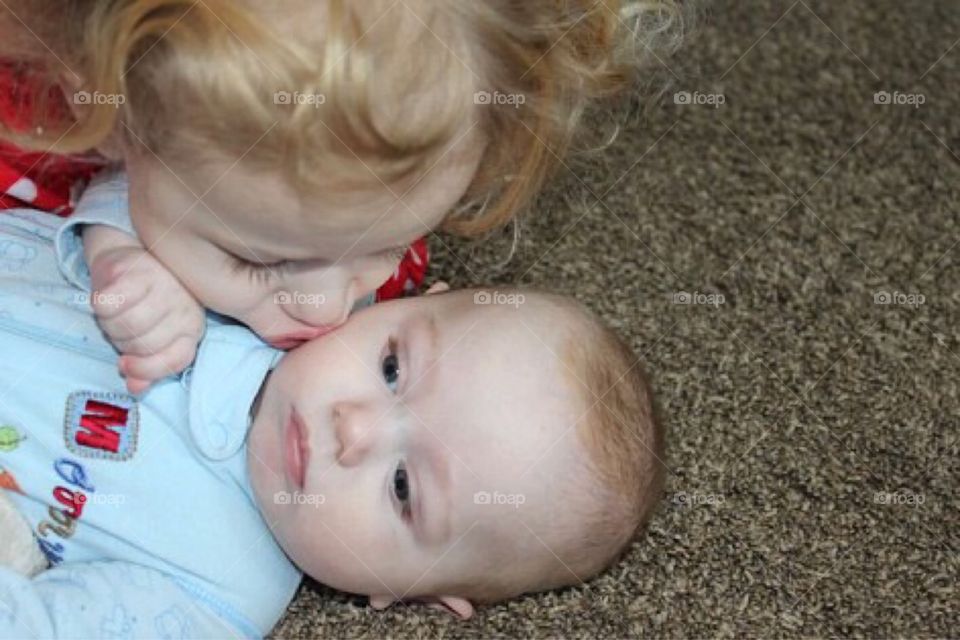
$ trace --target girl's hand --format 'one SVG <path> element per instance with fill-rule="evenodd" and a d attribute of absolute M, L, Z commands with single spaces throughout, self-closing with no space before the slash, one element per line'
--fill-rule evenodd
<path fill-rule="evenodd" d="M 121 354 L 118 371 L 126 378 L 127 389 L 136 395 L 144 391 L 155 381 L 183 371 L 193 360 L 205 326 L 203 309 L 195 299 L 169 271 L 144 248 L 134 241 L 110 247 L 100 246 L 93 256 L 88 255 L 93 293 L 91 303 L 100 327 Z M 112 234 L 125 235 L 111 229 Z"/>

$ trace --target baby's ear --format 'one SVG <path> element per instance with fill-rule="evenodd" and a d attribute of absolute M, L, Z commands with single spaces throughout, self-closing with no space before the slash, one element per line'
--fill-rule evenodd
<path fill-rule="evenodd" d="M 369 596 L 369 603 L 372 608 L 376 610 L 382 610 L 387 608 L 393 604 L 396 600 L 396 599 L 390 596 L 385 596 L 381 595 L 379 596 Z"/>
<path fill-rule="evenodd" d="M 435 596 L 431 597 L 420 598 L 419 600 L 427 604 L 433 608 L 445 610 L 457 616 L 463 620 L 466 620 L 472 617 L 474 613 L 474 608 L 471 602 L 463 598 L 455 596 Z"/>
<path fill-rule="evenodd" d="M 416 598 L 416 601 L 424 603 L 433 608 L 450 612 L 464 620 L 469 619 L 474 613 L 473 605 L 466 599 L 454 596 L 431 596 L 427 597 Z M 377 610 L 381 610 L 387 608 L 398 600 L 391 596 L 379 596 L 369 596 L 369 603 L 371 607 Z"/>

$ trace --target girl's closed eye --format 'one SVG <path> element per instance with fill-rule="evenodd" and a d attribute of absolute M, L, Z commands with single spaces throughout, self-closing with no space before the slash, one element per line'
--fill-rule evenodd
<path fill-rule="evenodd" d="M 229 253 L 231 269 L 236 273 L 244 273 L 249 277 L 252 282 L 263 284 L 280 275 L 286 271 L 291 264 L 287 261 L 279 261 L 272 263 L 262 263 L 252 262 Z"/>

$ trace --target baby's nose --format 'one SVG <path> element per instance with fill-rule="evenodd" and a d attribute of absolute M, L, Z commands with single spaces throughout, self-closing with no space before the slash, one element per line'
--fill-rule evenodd
<path fill-rule="evenodd" d="M 377 440 L 378 422 L 385 417 L 374 416 L 370 408 L 356 404 L 343 402 L 337 404 L 332 408 L 334 429 L 338 444 L 337 459 L 342 466 L 348 467 L 360 464 L 370 453 Z"/>

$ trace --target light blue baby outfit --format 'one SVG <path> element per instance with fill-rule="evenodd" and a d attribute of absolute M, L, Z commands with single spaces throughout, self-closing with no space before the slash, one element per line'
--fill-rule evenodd
<path fill-rule="evenodd" d="M 245 440 L 252 403 L 264 379 L 281 355 L 243 327 L 227 324 L 211 316 L 194 365 L 183 374 L 160 381 L 140 399 L 128 394 L 116 367 L 117 354 L 98 329 L 87 300 L 89 278 L 77 232 L 79 223 L 96 221 L 131 230 L 126 210 L 126 186 L 122 178 L 107 177 L 88 189 L 69 221 L 27 210 L 7 210 L 0 217 L 0 483 L 29 522 L 53 567 L 30 580 L 0 567 L 0 638 L 222 638 L 263 636 L 277 622 L 294 595 L 302 575 L 281 551 L 255 504 L 247 469 Z"/>

